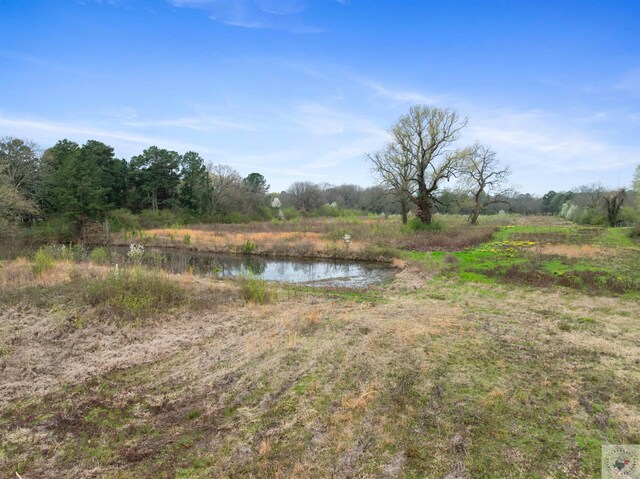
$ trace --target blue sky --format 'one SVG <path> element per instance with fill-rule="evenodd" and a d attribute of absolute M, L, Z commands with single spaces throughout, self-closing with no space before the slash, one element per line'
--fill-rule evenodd
<path fill-rule="evenodd" d="M 628 185 L 640 155 L 640 0 L 573 1 L 297 0 L 2 0 L 0 7 L 0 136 L 28 137 L 46 148 L 65 137 L 81 143 L 93 138 L 114 146 L 117 157 L 130 158 L 152 144 L 182 152 L 196 150 L 209 162 L 233 165 L 243 176 L 255 171 L 263 174 L 276 192 L 296 181 L 371 184 L 375 182 L 364 156 L 384 146 L 389 128 L 412 104 L 452 107 L 470 120 L 459 146 L 479 141 L 492 147 L 513 171 L 511 183 L 522 191 L 540 194 L 595 182 L 611 187 Z"/>

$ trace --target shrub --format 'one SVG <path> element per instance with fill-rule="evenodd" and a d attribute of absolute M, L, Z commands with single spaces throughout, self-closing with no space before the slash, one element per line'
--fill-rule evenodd
<path fill-rule="evenodd" d="M 142 228 L 138 220 L 138 217 L 126 209 L 120 209 L 112 212 L 108 220 L 109 224 L 111 228 L 114 232 L 123 231 L 127 231 L 138 230 Z"/>
<path fill-rule="evenodd" d="M 251 219 L 249 216 L 238 213 L 228 213 L 219 218 L 219 222 L 225 224 L 243 223 L 247 223 L 251 221 Z"/>
<path fill-rule="evenodd" d="M 419 218 L 415 217 L 408 220 L 407 226 L 410 230 L 415 231 L 438 231 L 443 229 L 443 226 L 440 222 L 433 221 L 429 224 L 422 222 Z"/>
<path fill-rule="evenodd" d="M 343 210 L 337 207 L 338 206 L 333 206 L 329 204 L 325 204 L 316 209 L 312 210 L 309 216 L 314 217 L 339 217 L 343 215 Z"/>
<path fill-rule="evenodd" d="M 301 217 L 301 212 L 295 208 L 291 207 L 288 207 L 280 209 L 287 220 L 293 220 L 297 219 Z"/>
<path fill-rule="evenodd" d="M 587 208 L 581 212 L 577 221 L 579 224 L 598 225 L 606 225 L 606 218 L 603 214 L 598 212 L 592 208 Z"/>
<path fill-rule="evenodd" d="M 265 281 L 260 279 L 245 277 L 247 278 L 242 278 L 240 283 L 242 295 L 245 300 L 259 304 L 265 304 L 271 302 L 274 298 L 274 294 L 270 289 Z"/>
<path fill-rule="evenodd" d="M 64 243 L 72 241 L 75 237 L 77 232 L 74 224 L 63 217 L 55 217 L 43 222 L 37 223 L 26 231 L 25 235 L 31 242 L 40 243 Z"/>
<path fill-rule="evenodd" d="M 191 236 L 189 234 L 185 234 L 183 237 L 183 244 L 188 245 L 192 244 L 191 243 Z"/>
<path fill-rule="evenodd" d="M 43 248 L 39 248 L 34 257 L 34 264 L 32 268 L 34 275 L 40 275 L 46 271 L 51 270 L 54 266 L 55 262 L 53 257 L 47 249 Z"/>
<path fill-rule="evenodd" d="M 256 244 L 249 240 L 247 240 L 244 244 L 242 248 L 242 253 L 245 254 L 250 254 L 255 250 L 256 246 Z"/>
<path fill-rule="evenodd" d="M 139 220 L 141 228 L 148 228 L 167 227 L 172 225 L 181 223 L 181 219 L 177 214 L 170 210 L 161 210 L 154 212 L 151 210 L 142 210 L 139 216 Z"/>
<path fill-rule="evenodd" d="M 91 281 L 85 286 L 84 297 L 88 304 L 104 308 L 111 315 L 117 318 L 132 319 L 143 317 L 155 312 L 163 311 L 170 307 L 178 306 L 184 303 L 186 299 L 186 293 L 178 284 L 157 271 L 149 271 L 139 268 L 131 270 L 122 270 L 114 269 L 106 278 Z"/>
<path fill-rule="evenodd" d="M 90 261 L 97 264 L 106 264 L 109 260 L 109 254 L 107 250 L 103 247 L 99 247 L 90 252 L 89 259 Z"/>

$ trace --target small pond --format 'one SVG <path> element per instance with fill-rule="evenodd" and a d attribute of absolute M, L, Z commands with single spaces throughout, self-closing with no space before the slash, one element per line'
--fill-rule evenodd
<path fill-rule="evenodd" d="M 172 249 L 148 248 L 142 256 L 142 263 L 148 266 L 157 267 L 172 273 L 190 272 L 199 275 L 208 275 L 220 277 L 250 276 L 266 280 L 313 286 L 364 288 L 374 285 L 383 285 L 392 280 L 394 269 L 384 263 L 316 259 L 278 258 L 250 255 L 239 255 L 197 252 Z M 117 264 L 127 264 L 127 248 L 114 247 L 110 249 L 110 263 Z"/>

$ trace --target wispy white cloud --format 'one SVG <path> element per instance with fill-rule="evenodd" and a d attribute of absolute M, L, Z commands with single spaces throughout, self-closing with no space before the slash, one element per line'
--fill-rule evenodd
<path fill-rule="evenodd" d="M 307 102 L 298 105 L 295 109 L 296 114 L 294 115 L 293 119 L 298 125 L 311 134 L 320 136 L 339 135 L 349 134 L 351 136 L 355 135 L 359 136 L 363 135 L 379 137 L 386 137 L 387 134 L 385 130 L 380 128 L 372 119 L 329 105 L 316 102 Z"/>
<path fill-rule="evenodd" d="M 386 86 L 379 82 L 368 79 L 357 78 L 355 81 L 370 90 L 378 96 L 396 103 L 419 104 L 442 105 L 453 99 L 450 95 L 429 95 L 420 91 L 393 88 Z"/>
<path fill-rule="evenodd" d="M 304 23 L 300 16 L 308 7 L 307 0 L 167 0 L 173 7 L 194 8 L 206 11 L 211 19 L 226 25 L 251 29 L 270 29 L 286 31 L 299 34 L 306 34 L 319 33 L 323 29 Z"/>
<path fill-rule="evenodd" d="M 501 159 L 512 167 L 514 181 L 525 191 L 541 193 L 551 190 L 570 189 L 579 185 L 599 181 L 608 187 L 624 186 L 640 156 L 640 147 L 620 139 L 607 137 L 596 128 L 567 112 L 553 112 L 541 110 L 487 109 L 475 109 L 469 112 L 471 120 L 464 134 L 464 142 L 479 141 L 492 147 Z"/>
<path fill-rule="evenodd" d="M 600 171 L 633 164 L 640 153 L 640 148 L 627 146 L 600 138 L 593 130 L 576 128 L 577 121 L 567 121 L 567 117 L 559 117 L 554 114 L 540 110 L 519 111 L 507 110 L 494 110 L 473 116 L 473 120 L 465 133 L 465 137 L 473 137 L 491 145 L 496 149 L 502 148 L 516 158 L 544 166 L 549 171 L 562 172 L 577 171 Z"/>
<path fill-rule="evenodd" d="M 182 118 L 151 120 L 127 120 L 122 122 L 122 125 L 141 128 L 158 127 L 176 127 L 189 129 L 197 131 L 217 131 L 232 130 L 257 131 L 255 127 L 216 117 L 182 117 Z"/>

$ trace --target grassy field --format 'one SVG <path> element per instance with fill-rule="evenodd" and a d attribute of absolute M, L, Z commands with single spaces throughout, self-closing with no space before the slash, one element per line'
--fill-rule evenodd
<path fill-rule="evenodd" d="M 252 242 L 261 254 L 278 254 L 278 243 L 291 238 L 291 249 L 311 241 L 308 251 L 329 254 L 331 244 L 347 255 L 376 248 L 395 258 L 396 279 L 386 287 L 360 291 L 316 289 L 269 284 L 253 279 L 230 281 L 185 275 L 173 276 L 138 268 L 118 271 L 99 264 L 52 260 L 44 254 L 0 264 L 0 477 L 202 478 L 217 477 L 263 478 L 383 477 L 412 478 L 600 478 L 600 445 L 640 442 L 640 245 L 622 229 L 585 228 L 547 218 L 510 218 L 511 225 L 491 224 L 469 233 L 458 221 L 445 219 L 442 230 L 413 233 L 390 221 L 350 223 L 315 220 L 305 224 L 231 226 L 146 232 L 145 237 L 172 243 L 174 247 L 227 248 Z M 344 230 L 355 238 L 348 251 L 338 240 Z"/>

